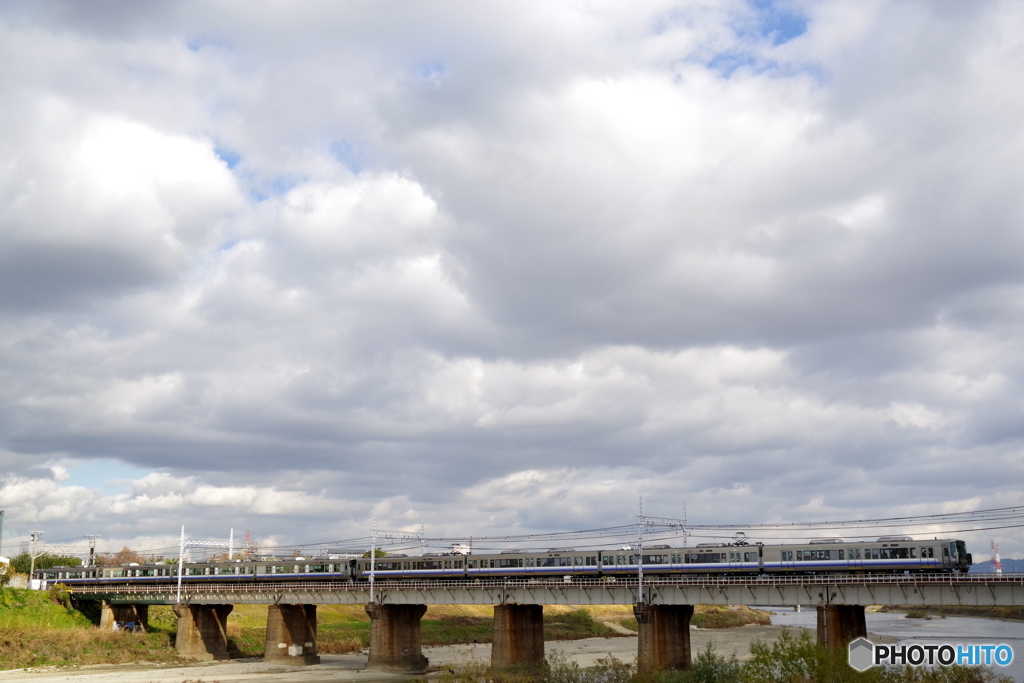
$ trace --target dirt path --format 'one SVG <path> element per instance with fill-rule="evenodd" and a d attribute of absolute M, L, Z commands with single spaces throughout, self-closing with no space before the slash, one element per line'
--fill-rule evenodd
<path fill-rule="evenodd" d="M 630 636 L 635 636 L 636 632 L 623 627 L 620 623 L 624 617 L 620 615 L 621 616 L 603 617 L 594 617 L 595 620 L 619 634 Z"/>

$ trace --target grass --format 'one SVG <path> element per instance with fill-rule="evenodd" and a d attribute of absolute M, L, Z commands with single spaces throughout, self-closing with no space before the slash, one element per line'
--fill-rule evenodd
<path fill-rule="evenodd" d="M 47 593 L 22 589 L 0 588 L 0 632 L 25 628 L 43 628 L 57 630 L 63 630 L 89 627 L 90 621 L 78 611 L 67 609 L 64 605 L 53 602 Z"/>
<path fill-rule="evenodd" d="M 2 588 L 0 592 L 0 669 L 22 668 L 47 665 L 80 665 L 145 661 L 172 661 L 177 659 L 169 633 L 158 628 L 145 635 L 122 632 L 99 631 L 83 613 L 58 602 L 65 596 L 20 589 Z"/>
<path fill-rule="evenodd" d="M 1019 606 L 1013 607 L 989 606 L 957 606 L 953 605 L 920 607 L 916 606 L 897 606 L 882 606 L 877 609 L 881 612 L 908 612 L 908 618 L 910 613 L 943 616 L 961 616 L 1020 621 L 1024 621 L 1024 607 Z M 909 617 L 913 618 L 924 618 L 922 617 Z"/>
<path fill-rule="evenodd" d="M 691 620 L 691 626 L 712 629 L 740 627 L 750 624 L 771 625 L 770 614 L 762 610 L 757 610 L 744 606 L 723 607 L 710 605 L 697 605 Z M 619 624 L 632 631 L 638 631 L 638 624 L 635 618 L 624 618 Z"/>

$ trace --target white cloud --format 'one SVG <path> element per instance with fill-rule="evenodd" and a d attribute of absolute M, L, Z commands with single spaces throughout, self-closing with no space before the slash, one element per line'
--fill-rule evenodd
<path fill-rule="evenodd" d="M 176 8 L 0 10 L 0 159 L 0 360 L 4 369 L 0 503 L 13 523 L 155 543 L 184 523 L 191 529 L 260 527 L 259 539 L 362 536 L 372 513 L 391 526 L 522 528 L 622 523 L 631 519 L 640 492 L 671 516 L 686 499 L 692 515 L 730 515 L 730 521 L 893 515 L 893 511 L 1016 499 L 1021 460 L 1022 300 L 1020 76 L 1016 5 L 897 5 L 839 1 L 769 8 L 742 2 L 624 6 L 560 3 L 407 6 L 312 5 L 259 12 L 230 1 L 183 12 Z M 85 460 L 133 465 L 131 482 L 76 484 L 75 464 Z M 806 19 L 805 33 L 785 36 L 773 22 L 784 9 Z M 1021 539 L 1002 540 L 1009 555 Z"/>

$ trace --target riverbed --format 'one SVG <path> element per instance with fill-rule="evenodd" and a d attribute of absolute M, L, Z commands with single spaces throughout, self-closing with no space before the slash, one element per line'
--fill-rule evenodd
<path fill-rule="evenodd" d="M 59 669 L 47 667 L 37 670 L 0 671 L 0 683 L 11 681 L 98 683 L 114 682 L 183 683 L 250 681 L 256 678 L 265 683 L 337 681 L 367 683 L 402 681 L 405 676 L 365 671 L 366 653 L 323 655 L 320 665 L 300 667 L 264 663 L 261 659 L 246 659 L 184 666 L 132 664 Z M 930 620 L 908 619 L 902 614 L 869 612 L 865 615 L 870 638 L 877 643 L 929 644 L 936 643 L 966 644 L 1005 643 L 1013 648 L 1016 661 L 1009 667 L 992 667 L 1020 683 L 1024 683 L 1024 623 L 964 617 L 934 617 Z M 813 638 L 816 627 L 816 613 L 813 607 L 798 612 L 791 608 L 772 608 L 772 626 L 751 625 L 726 629 L 691 629 L 691 646 L 694 656 L 710 642 L 720 655 L 734 654 L 741 660 L 748 658 L 750 644 L 756 640 L 772 643 L 784 629 L 796 630 L 807 629 Z M 562 656 L 584 667 L 593 666 L 600 659 L 611 656 L 632 663 L 638 653 L 636 636 L 624 636 L 570 641 L 551 641 L 545 644 L 548 655 Z M 491 657 L 488 643 L 423 648 L 432 668 L 452 667 L 471 662 L 487 663 Z"/>
<path fill-rule="evenodd" d="M 1024 622 L 999 620 L 982 618 L 932 615 L 931 619 L 907 619 L 904 613 L 867 612 L 865 616 L 867 630 L 871 633 L 897 638 L 900 645 L 949 643 L 954 645 L 1007 644 L 1014 650 L 1014 659 L 1010 667 L 995 666 L 989 667 L 1001 674 L 1011 676 L 1017 683 L 1024 683 Z M 816 628 L 816 612 L 814 607 L 805 608 L 798 612 L 793 608 L 762 608 L 773 612 L 772 621 L 773 625 L 809 628 Z"/>

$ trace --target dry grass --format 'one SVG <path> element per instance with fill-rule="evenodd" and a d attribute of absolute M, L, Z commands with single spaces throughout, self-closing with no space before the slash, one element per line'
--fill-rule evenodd
<path fill-rule="evenodd" d="M 103 631 L 93 628 L 79 630 L 65 629 L 56 630 L 43 626 L 0 629 L 0 668 L 8 669 L 47 665 L 82 665 L 106 663 L 121 663 L 141 661 L 173 661 L 178 658 L 166 633 L 136 634 L 124 632 Z"/>
<path fill-rule="evenodd" d="M 714 629 L 739 627 L 750 624 L 767 625 L 771 624 L 769 613 L 744 606 L 733 606 L 729 607 L 709 605 L 696 605 L 690 622 L 693 627 Z M 620 625 L 635 632 L 639 629 L 635 618 L 629 617 L 620 621 Z"/>

